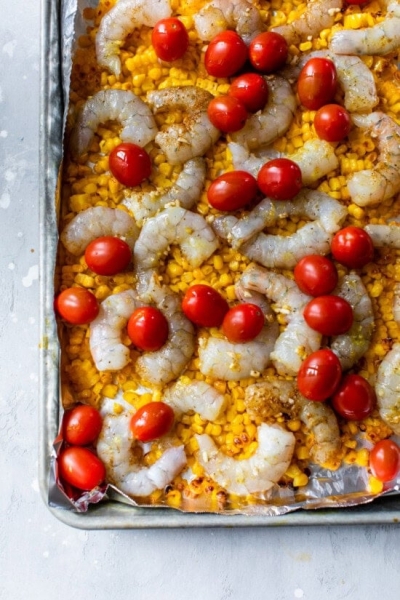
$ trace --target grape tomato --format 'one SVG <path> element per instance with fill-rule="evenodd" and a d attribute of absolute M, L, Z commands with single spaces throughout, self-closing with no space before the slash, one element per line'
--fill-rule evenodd
<path fill-rule="evenodd" d="M 338 275 L 336 267 L 332 261 L 325 257 L 320 255 L 307 255 L 298 262 L 294 270 L 294 278 L 300 290 L 306 294 L 313 296 L 319 296 L 329 294 L 334 290 L 338 282 Z"/>
<path fill-rule="evenodd" d="M 337 80 L 336 69 L 333 62 L 327 58 L 311 58 L 304 66 L 300 73 L 297 84 L 297 89 L 300 101 L 305 107 L 311 110 L 317 110 L 326 104 L 332 101 L 337 89 Z"/>
<path fill-rule="evenodd" d="M 155 351 L 161 348 L 167 340 L 169 331 L 168 321 L 161 311 L 154 307 L 149 306 L 145 306 L 136 309 L 129 318 L 127 326 L 127 333 L 133 344 L 138 348 L 145 351 Z"/>
<path fill-rule="evenodd" d="M 310 400 L 317 401 L 324 401 L 334 394 L 340 383 L 342 372 L 339 360 L 335 354 L 330 349 L 322 349 L 314 352 L 307 357 L 302 363 L 297 376 L 297 383 L 300 393 Z"/>
<path fill-rule="evenodd" d="M 174 61 L 182 57 L 185 53 L 189 44 L 189 36 L 185 26 L 178 18 L 170 17 L 161 20 L 157 22 L 152 31 L 152 43 L 157 56 L 162 60 L 169 62 Z"/>
<path fill-rule="evenodd" d="M 285 38 L 278 33 L 269 31 L 258 34 L 252 41 L 249 46 L 249 59 L 254 68 L 262 73 L 268 74 L 273 73 L 285 65 L 288 55 L 288 44 Z"/>
<path fill-rule="evenodd" d="M 257 197 L 258 187 L 256 179 L 249 172 L 237 170 L 225 173 L 216 178 L 211 184 L 207 191 L 207 196 L 209 204 L 216 209 L 223 211 L 232 211 L 240 209 L 244 207 Z"/>
<path fill-rule="evenodd" d="M 324 295 L 313 299 L 304 307 L 303 315 L 306 322 L 311 328 L 326 336 L 334 336 L 344 334 L 351 328 L 353 321 L 353 311 L 351 305 L 344 299 L 335 295 Z"/>
<path fill-rule="evenodd" d="M 392 480 L 397 477 L 400 471 L 400 448 L 394 441 L 387 439 L 379 441 L 370 452 L 370 468 L 373 475 L 379 480 L 383 482 L 387 482 Z"/>
<path fill-rule="evenodd" d="M 143 442 L 155 440 L 169 432 L 172 427 L 174 420 L 174 411 L 170 406 L 163 402 L 151 402 L 138 409 L 136 413 L 132 417 L 130 421 L 130 428 L 135 438 Z"/>
<path fill-rule="evenodd" d="M 366 379 L 359 375 L 355 374 L 348 374 L 342 380 L 338 389 L 332 399 L 332 405 L 335 411 L 344 418 L 348 420 L 354 420 L 361 421 L 371 414 L 376 404 L 376 398 L 375 391 Z"/>
<path fill-rule="evenodd" d="M 96 318 L 99 312 L 99 304 L 94 294 L 85 288 L 77 287 L 72 287 L 64 290 L 55 298 L 54 305 L 56 312 L 67 322 L 74 325 L 81 325 L 90 323 Z"/>
<path fill-rule="evenodd" d="M 198 326 L 205 327 L 217 327 L 221 326 L 223 319 L 229 308 L 227 301 L 223 298 L 219 292 L 210 286 L 203 284 L 198 284 L 188 288 L 182 300 L 182 309 L 187 318 Z"/>
<path fill-rule="evenodd" d="M 102 428 L 102 418 L 98 410 L 91 406 L 87 405 L 79 405 L 64 413 L 62 424 L 62 430 L 65 441 L 69 444 L 79 446 L 85 446 L 93 443 L 99 435 Z"/>
<path fill-rule="evenodd" d="M 146 150 L 135 144 L 126 142 L 118 145 L 111 152 L 109 158 L 109 167 L 111 172 L 117 181 L 128 187 L 134 187 L 139 185 L 150 176 L 152 169 L 151 159 Z"/>
<path fill-rule="evenodd" d="M 269 88 L 266 80 L 262 75 L 255 73 L 246 73 L 239 76 L 230 84 L 229 95 L 238 98 L 249 112 L 256 112 L 264 108 L 267 102 L 269 94 Z"/>
<path fill-rule="evenodd" d="M 123 240 L 117 237 L 109 236 L 105 236 L 94 239 L 86 248 L 85 253 L 85 260 L 89 268 L 95 273 L 99 275 L 108 276 L 116 275 L 127 268 L 132 258 L 132 252 L 130 246 Z"/>
<path fill-rule="evenodd" d="M 267 196 L 276 200 L 289 200 L 293 198 L 298 194 L 302 187 L 302 175 L 299 166 L 294 162 L 286 158 L 278 158 L 269 161 L 262 166 L 258 174 L 257 180 L 260 190 Z"/>
<path fill-rule="evenodd" d="M 244 303 L 233 307 L 226 313 L 222 325 L 222 330 L 230 342 L 246 342 L 255 338 L 261 331 L 265 322 L 265 318 L 261 309 L 256 305 L 249 303 Z"/>
<path fill-rule="evenodd" d="M 208 106 L 207 112 L 210 122 L 224 133 L 231 133 L 242 129 L 245 124 L 247 117 L 247 112 L 241 101 L 232 96 L 221 96 L 212 99 Z"/>
<path fill-rule="evenodd" d="M 231 76 L 238 72 L 244 65 L 248 57 L 248 49 L 242 38 L 236 32 L 229 30 L 216 35 L 211 41 L 208 46 L 205 55 L 205 67 L 209 75 L 219 78 L 226 78 Z"/>
<path fill-rule="evenodd" d="M 338 231 L 334 236 L 331 243 L 331 249 L 333 257 L 340 263 L 349 268 L 360 268 L 364 266 L 372 260 L 374 256 L 374 247 L 373 242 L 370 236 L 364 229 L 353 226 L 349 226 Z"/>
<path fill-rule="evenodd" d="M 60 478 L 79 490 L 88 491 L 100 485 L 105 479 L 106 473 L 105 468 L 101 460 L 91 451 L 84 447 L 76 446 L 72 446 L 61 451 L 57 461 L 58 465 Z"/>

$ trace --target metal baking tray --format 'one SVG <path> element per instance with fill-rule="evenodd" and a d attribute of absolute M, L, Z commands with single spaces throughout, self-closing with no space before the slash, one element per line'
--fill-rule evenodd
<path fill-rule="evenodd" d="M 169 508 L 139 508 L 113 501 L 107 501 L 91 506 L 85 514 L 48 506 L 50 464 L 54 440 L 58 433 L 60 409 L 59 388 L 59 356 L 60 352 L 53 310 L 54 284 L 54 270 L 58 238 L 56 196 L 56 188 L 62 155 L 62 143 L 64 102 L 61 91 L 62 59 L 60 45 L 62 33 L 61 20 L 62 0 L 42 0 L 41 74 L 40 149 L 40 337 L 39 454 L 39 477 L 41 493 L 45 503 L 56 518 L 68 525 L 86 530 L 97 529 L 162 528 L 195 527 L 232 527 L 387 524 L 400 522 L 400 496 L 394 494 L 378 498 L 369 504 L 348 508 L 308 510 L 300 510 L 281 516 L 253 516 L 200 513 L 185 513 Z"/>

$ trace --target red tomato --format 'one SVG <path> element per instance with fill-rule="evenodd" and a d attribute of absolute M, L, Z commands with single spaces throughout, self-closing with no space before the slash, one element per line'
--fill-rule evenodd
<path fill-rule="evenodd" d="M 92 490 L 103 482 L 106 474 L 104 465 L 98 457 L 87 448 L 77 446 L 67 448 L 61 452 L 58 458 L 59 474 L 60 478 L 76 488 L 86 491 Z"/>
<path fill-rule="evenodd" d="M 305 107 L 311 110 L 317 110 L 332 100 L 335 94 L 337 86 L 337 81 L 336 68 L 331 60 L 323 58 L 311 58 L 305 65 L 301 71 L 298 79 L 297 88 L 300 101 Z"/>
<path fill-rule="evenodd" d="M 364 229 L 358 227 L 350 226 L 337 232 L 334 236 L 331 243 L 331 251 L 334 258 L 340 263 L 349 268 L 360 268 L 364 266 L 373 259 L 374 253 L 374 247 L 373 242 L 370 236 Z"/>
<path fill-rule="evenodd" d="M 256 197 L 258 190 L 257 180 L 248 172 L 239 170 L 225 173 L 214 180 L 211 184 L 207 192 L 208 201 L 211 206 L 222 211 L 230 211 L 237 210 L 244 207 Z"/>
<path fill-rule="evenodd" d="M 246 45 L 240 36 L 235 31 L 227 30 L 213 37 L 205 53 L 205 67 L 209 75 L 219 78 L 225 78 L 233 75 L 242 68 L 246 61 L 248 56 L 248 50 Z"/>
<path fill-rule="evenodd" d="M 313 299 L 304 307 L 303 315 L 306 322 L 311 328 L 326 336 L 330 336 L 339 335 L 347 332 L 350 328 L 353 322 L 353 311 L 351 305 L 344 299 L 338 296 L 332 295 L 324 295 Z"/>
<path fill-rule="evenodd" d="M 337 104 L 328 104 L 321 107 L 317 112 L 314 119 L 314 126 L 318 137 L 329 142 L 337 142 L 343 140 L 349 133 L 351 126 L 351 120 L 348 111 L 343 107 Z"/>
<path fill-rule="evenodd" d="M 157 22 L 152 31 L 152 44 L 155 50 L 157 57 L 168 62 L 174 61 L 182 57 L 185 53 L 189 44 L 189 37 L 185 25 L 177 18 L 172 17 L 163 19 Z"/>
<path fill-rule="evenodd" d="M 130 262 L 132 255 L 131 249 L 127 243 L 119 238 L 110 236 L 104 236 L 93 240 L 87 247 L 85 251 L 85 260 L 89 268 L 97 274 L 105 276 L 112 276 L 126 269 Z"/>
<path fill-rule="evenodd" d="M 132 187 L 137 186 L 150 176 L 152 168 L 151 160 L 148 154 L 144 149 L 137 145 L 132 143 L 121 143 L 111 151 L 109 158 L 109 167 L 111 172 L 117 181 L 128 187 Z"/>
<path fill-rule="evenodd" d="M 95 441 L 100 433 L 102 426 L 102 418 L 98 410 L 93 407 L 86 405 L 80 405 L 64 413 L 62 429 L 64 438 L 67 443 L 72 445 L 81 446 L 89 445 Z"/>
<path fill-rule="evenodd" d="M 223 319 L 229 308 L 228 304 L 224 298 L 214 289 L 208 285 L 198 284 L 188 288 L 182 301 L 182 309 L 187 318 L 198 326 L 207 327 L 217 327 L 221 326 Z"/>
<path fill-rule="evenodd" d="M 263 165 L 258 174 L 257 182 L 259 187 L 264 194 L 275 200 L 288 200 L 296 196 L 302 187 L 302 175 L 299 166 L 294 162 L 286 158 L 278 158 L 267 162 Z"/>
<path fill-rule="evenodd" d="M 242 102 L 246 109 L 250 112 L 256 112 L 264 107 L 268 99 L 269 93 L 268 85 L 266 79 L 261 75 L 254 73 L 246 73 L 236 78 L 232 83 L 229 90 L 229 95 L 235 97 Z"/>
<path fill-rule="evenodd" d="M 172 427 L 174 420 L 174 411 L 170 406 L 162 402 L 151 402 L 141 407 L 132 417 L 130 423 L 130 428 L 136 439 L 145 442 L 154 440 L 166 434 Z"/>
<path fill-rule="evenodd" d="M 61 317 L 71 324 L 78 325 L 87 324 L 94 320 L 97 316 L 99 311 L 99 305 L 97 300 L 93 293 L 86 289 L 78 287 L 71 287 L 61 292 L 56 298 L 54 304 L 56 310 Z"/>
<path fill-rule="evenodd" d="M 367 380 L 361 376 L 354 374 L 348 374 L 343 378 L 339 387 L 332 399 L 332 406 L 337 413 L 348 420 L 355 420 L 359 421 L 369 416 L 372 412 L 376 403 L 376 397 L 375 392 Z"/>
<path fill-rule="evenodd" d="M 265 319 L 262 310 L 256 305 L 249 303 L 245 303 L 233 307 L 226 313 L 222 325 L 222 330 L 230 342 L 246 342 L 255 338 L 261 331 L 264 325 Z"/>
<path fill-rule="evenodd" d="M 342 370 L 339 360 L 335 354 L 330 349 L 321 349 L 309 355 L 303 362 L 297 376 L 297 383 L 300 393 L 310 400 L 319 401 L 323 401 L 334 394 L 337 389 L 341 379 Z"/>
<path fill-rule="evenodd" d="M 297 284 L 301 291 L 312 296 L 319 296 L 329 294 L 335 289 L 338 281 L 338 274 L 335 266 L 333 262 L 327 258 L 319 255 L 308 255 L 298 262 L 294 270 L 294 277 Z"/>
<path fill-rule="evenodd" d="M 167 320 L 161 311 L 154 307 L 148 306 L 138 308 L 134 311 L 128 321 L 127 328 L 127 332 L 129 337 L 135 346 L 144 351 L 155 351 L 161 348 L 165 343 L 168 337 L 169 328 Z"/>
<path fill-rule="evenodd" d="M 228 133 L 234 132 L 240 130 L 245 124 L 247 117 L 247 112 L 243 104 L 238 99 L 231 96 L 220 96 L 212 99 L 208 106 L 208 117 L 212 124 L 223 132 Z"/>
<path fill-rule="evenodd" d="M 288 46 L 287 42 L 283 36 L 274 32 L 268 31 L 257 35 L 251 42 L 249 46 L 249 55 L 250 61 L 254 68 L 263 73 L 273 73 L 282 67 L 286 62 L 288 54 Z"/>
<path fill-rule="evenodd" d="M 373 475 L 379 480 L 383 482 L 387 482 L 393 480 L 399 474 L 400 468 L 400 447 L 393 441 L 388 439 L 378 442 L 370 452 L 370 468 Z"/>

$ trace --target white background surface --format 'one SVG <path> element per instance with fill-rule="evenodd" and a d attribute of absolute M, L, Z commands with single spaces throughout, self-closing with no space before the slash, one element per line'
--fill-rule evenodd
<path fill-rule="evenodd" d="M 67 600 L 80 597 L 89 600 L 128 599 L 195 600 L 279 600 L 306 599 L 397 600 L 400 596 L 400 526 L 359 526 L 355 527 L 174 530 L 86 531 L 71 529 L 54 518 L 46 508 L 39 494 L 37 467 L 39 330 L 38 315 L 39 298 L 38 169 L 38 151 L 40 20 L 38 1 L 0 0 L 0 273 L 2 284 L 0 298 L 0 598 L 10 600 Z"/>

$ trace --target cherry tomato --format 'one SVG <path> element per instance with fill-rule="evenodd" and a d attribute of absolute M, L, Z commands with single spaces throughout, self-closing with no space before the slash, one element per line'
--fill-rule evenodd
<path fill-rule="evenodd" d="M 106 473 L 104 465 L 98 457 L 87 448 L 76 446 L 72 446 L 62 451 L 58 458 L 59 474 L 60 478 L 76 488 L 86 491 L 91 490 L 99 485 L 104 481 Z"/>
<path fill-rule="evenodd" d="M 339 335 L 347 332 L 350 328 L 353 322 L 353 311 L 351 305 L 344 299 L 338 296 L 332 295 L 324 295 L 313 299 L 304 307 L 303 315 L 306 322 L 311 328 L 326 336 L 330 336 Z"/>
<path fill-rule="evenodd" d="M 337 104 L 328 104 L 321 107 L 317 112 L 314 119 L 314 126 L 318 137 L 329 142 L 335 142 L 343 140 L 349 133 L 351 126 L 351 120 L 348 111 L 343 107 Z"/>
<path fill-rule="evenodd" d="M 231 84 L 229 91 L 229 95 L 235 97 L 242 102 L 246 109 L 250 112 L 256 112 L 264 107 L 268 99 L 269 94 L 269 90 L 267 82 L 264 77 L 256 73 L 246 73 L 236 78 Z"/>
<path fill-rule="evenodd" d="M 127 328 L 127 332 L 129 337 L 135 346 L 144 351 L 155 351 L 161 348 L 165 343 L 168 337 L 169 329 L 167 320 L 161 311 L 154 307 L 148 306 L 138 308 L 134 311 L 128 321 Z"/>
<path fill-rule="evenodd" d="M 246 44 L 235 31 L 227 30 L 213 37 L 205 53 L 205 67 L 209 75 L 219 78 L 224 78 L 232 76 L 242 68 L 246 61 L 248 56 L 248 50 Z"/>
<path fill-rule="evenodd" d="M 89 268 L 97 274 L 105 276 L 112 276 L 126 269 L 130 262 L 132 255 L 131 249 L 125 241 L 119 238 L 111 236 L 104 236 L 93 240 L 87 247 L 85 251 L 85 260 Z"/>
<path fill-rule="evenodd" d="M 157 22 L 152 31 L 152 44 L 155 50 L 157 57 L 162 60 L 170 62 L 181 58 L 185 53 L 189 44 L 189 36 L 185 26 L 178 18 L 171 17 L 163 19 Z"/>
<path fill-rule="evenodd" d="M 231 96 L 220 96 L 212 99 L 208 106 L 208 117 L 212 124 L 223 132 L 228 133 L 234 132 L 240 130 L 245 124 L 247 117 L 247 112 L 243 104 L 238 99 Z"/>
<path fill-rule="evenodd" d="M 288 45 L 286 39 L 278 33 L 268 31 L 257 35 L 251 42 L 249 46 L 249 55 L 250 61 L 254 68 L 263 73 L 273 73 L 282 67 L 286 62 L 288 54 Z"/>
<path fill-rule="evenodd" d="M 331 243 L 331 251 L 334 258 L 340 263 L 349 268 L 360 268 L 364 266 L 373 259 L 374 253 L 374 247 L 373 242 L 370 236 L 364 229 L 358 227 L 350 226 L 337 232 L 334 236 Z"/>
<path fill-rule="evenodd" d="M 202 284 L 198 284 L 188 288 L 182 301 L 182 309 L 187 318 L 198 326 L 205 327 L 217 327 L 221 326 L 223 319 L 229 308 L 228 304 L 224 298 L 220 295 L 218 291 L 207 285 Z"/>
<path fill-rule="evenodd" d="M 337 413 L 348 420 L 355 420 L 359 421 L 369 416 L 372 412 L 376 403 L 376 398 L 375 391 L 366 379 L 361 376 L 354 374 L 348 374 L 342 380 L 338 389 L 332 399 L 332 406 Z"/>
<path fill-rule="evenodd" d="M 226 313 L 222 325 L 222 330 L 230 342 L 246 342 L 255 338 L 261 331 L 264 325 L 265 319 L 262 310 L 256 305 L 249 303 L 245 303 L 233 307 Z"/>
<path fill-rule="evenodd" d="M 370 468 L 373 475 L 379 480 L 383 482 L 387 482 L 393 480 L 399 474 L 400 468 L 400 447 L 393 441 L 388 439 L 386 440 L 382 440 L 376 444 L 370 452 Z"/>
<path fill-rule="evenodd" d="M 172 427 L 174 420 L 174 411 L 170 406 L 162 402 L 151 402 L 141 407 L 132 417 L 130 423 L 130 428 L 136 439 L 145 442 L 154 440 L 166 434 Z"/>
<path fill-rule="evenodd" d="M 65 412 L 63 419 L 62 431 L 65 441 L 69 444 L 79 446 L 85 446 L 94 442 L 100 433 L 102 426 L 102 418 L 98 410 L 91 406 L 85 405 L 79 405 L 72 409 Z"/>
<path fill-rule="evenodd" d="M 214 180 L 211 184 L 207 192 L 208 201 L 211 206 L 222 211 L 230 211 L 237 210 L 244 207 L 256 197 L 258 190 L 257 180 L 248 172 L 239 170 L 225 173 Z"/>
<path fill-rule="evenodd" d="M 342 371 L 339 360 L 335 354 L 329 349 L 321 349 L 309 355 L 303 362 L 298 373 L 297 379 L 297 383 L 300 393 L 310 400 L 317 401 L 324 401 L 335 393 L 340 383 Z"/>
<path fill-rule="evenodd" d="M 319 296 L 329 294 L 335 289 L 338 281 L 338 274 L 335 266 L 333 262 L 327 258 L 319 255 L 307 255 L 298 262 L 294 270 L 294 277 L 297 284 L 301 291 L 312 296 Z"/>
<path fill-rule="evenodd" d="M 93 293 L 86 289 L 78 287 L 71 287 L 61 292 L 56 298 L 54 304 L 55 308 L 59 315 L 69 323 L 76 325 L 88 324 L 97 317 L 99 310 L 99 305 L 97 300 Z"/>
<path fill-rule="evenodd" d="M 144 149 L 137 145 L 132 143 L 121 143 L 112 150 L 109 157 L 109 167 L 111 172 L 117 181 L 128 187 L 132 187 L 137 186 L 150 176 L 152 168 L 151 160 L 148 154 Z"/>
<path fill-rule="evenodd" d="M 288 200 L 296 196 L 302 187 L 302 175 L 299 166 L 294 162 L 286 158 L 278 158 L 267 162 L 263 165 L 258 174 L 257 182 L 259 187 L 264 194 L 275 200 Z"/>
<path fill-rule="evenodd" d="M 323 58 L 311 58 L 305 65 L 301 71 L 298 79 L 297 88 L 300 101 L 305 107 L 311 110 L 317 110 L 332 100 L 335 94 L 337 86 L 337 81 L 336 68 L 331 60 Z"/>

